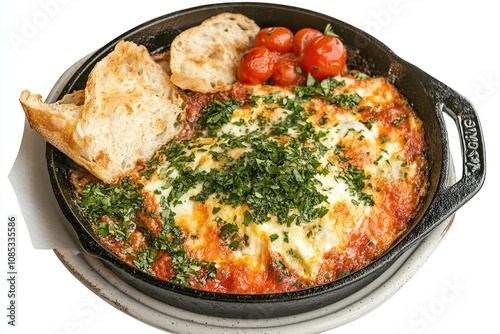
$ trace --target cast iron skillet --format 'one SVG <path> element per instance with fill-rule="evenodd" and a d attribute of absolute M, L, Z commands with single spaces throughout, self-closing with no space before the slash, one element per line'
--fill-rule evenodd
<path fill-rule="evenodd" d="M 260 318 L 284 316 L 302 313 L 330 305 L 363 288 L 383 273 L 402 255 L 428 235 L 438 225 L 453 214 L 479 191 L 485 179 L 485 151 L 479 119 L 472 105 L 461 95 L 416 67 L 399 58 L 387 47 L 371 36 L 348 24 L 323 14 L 290 6 L 256 3 L 225 3 L 197 7 L 172 13 L 152 20 L 134 28 L 118 37 L 89 56 L 68 80 L 54 100 L 60 99 L 64 94 L 84 88 L 89 73 L 95 64 L 111 51 L 119 40 L 130 40 L 146 46 L 151 53 L 161 52 L 167 49 L 174 37 L 182 31 L 216 14 L 227 11 L 241 13 L 255 20 L 260 27 L 284 25 L 294 31 L 304 27 L 311 27 L 323 30 L 327 23 L 331 23 L 335 32 L 340 35 L 349 50 L 349 66 L 374 75 L 387 76 L 409 101 L 425 125 L 425 138 L 429 163 L 429 191 L 412 222 L 412 228 L 386 254 L 370 265 L 348 276 L 327 284 L 296 292 L 256 295 L 213 293 L 176 285 L 156 278 L 136 269 L 120 260 L 101 243 L 87 220 L 83 217 L 77 204 L 68 174 L 73 162 L 47 143 L 46 157 L 53 190 L 64 214 L 75 231 L 84 250 L 99 258 L 126 282 L 143 292 L 163 302 L 193 312 L 222 317 L 245 318 Z M 443 111 L 451 116 L 456 123 L 462 147 L 463 177 L 451 187 L 447 185 L 449 167 L 451 163 L 447 132 L 443 118 Z"/>

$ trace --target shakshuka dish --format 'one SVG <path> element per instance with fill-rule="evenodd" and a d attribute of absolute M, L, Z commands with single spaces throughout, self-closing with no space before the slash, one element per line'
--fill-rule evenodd
<path fill-rule="evenodd" d="M 348 55 L 341 36 L 337 36 L 327 27 L 324 32 L 308 28 L 294 33 L 284 27 L 264 27 L 257 32 L 232 66 L 235 80 L 228 89 L 212 92 L 181 88 L 183 119 L 182 131 L 162 146 L 149 160 L 139 162 L 133 171 L 114 183 L 105 183 L 87 173 L 83 168 L 75 168 L 71 176 L 82 212 L 91 221 L 97 235 L 110 250 L 132 266 L 164 280 L 202 290 L 225 293 L 258 294 L 295 291 L 331 282 L 365 267 L 381 256 L 406 232 L 427 188 L 427 163 L 425 155 L 424 127 L 403 95 L 385 77 L 372 77 L 346 65 Z"/>

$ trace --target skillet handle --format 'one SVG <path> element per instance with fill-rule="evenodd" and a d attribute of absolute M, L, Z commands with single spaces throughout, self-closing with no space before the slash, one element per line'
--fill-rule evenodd
<path fill-rule="evenodd" d="M 473 197 L 481 188 L 484 183 L 486 174 L 486 166 L 485 147 L 480 123 L 477 112 L 471 103 L 461 95 L 450 88 L 441 83 L 438 83 L 439 89 L 435 90 L 437 93 L 434 97 L 437 102 L 437 108 L 451 117 L 457 126 L 461 147 L 463 172 L 460 180 L 450 186 L 445 184 L 442 189 L 437 191 L 431 210 L 434 217 L 441 217 L 440 221 L 450 216 Z"/>

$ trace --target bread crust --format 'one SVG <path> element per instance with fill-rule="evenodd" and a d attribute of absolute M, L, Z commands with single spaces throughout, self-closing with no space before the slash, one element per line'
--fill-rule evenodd
<path fill-rule="evenodd" d="M 42 101 L 41 95 L 37 94 L 33 94 L 28 90 L 24 90 L 20 96 L 20 102 L 25 112 L 26 117 L 31 127 L 37 132 L 47 141 L 64 153 L 69 156 L 71 155 L 77 145 L 72 135 L 75 131 L 78 117 L 80 117 L 83 107 L 73 103 L 66 103 L 62 100 L 49 106 Z M 68 100 L 74 98 L 69 95 Z"/>

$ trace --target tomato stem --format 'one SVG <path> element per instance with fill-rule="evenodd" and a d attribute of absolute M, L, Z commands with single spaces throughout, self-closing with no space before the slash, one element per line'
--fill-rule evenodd
<path fill-rule="evenodd" d="M 324 31 L 324 35 L 329 36 L 338 37 L 340 36 L 336 34 L 333 30 L 333 28 L 331 24 L 329 22 L 326 26 Z"/>

